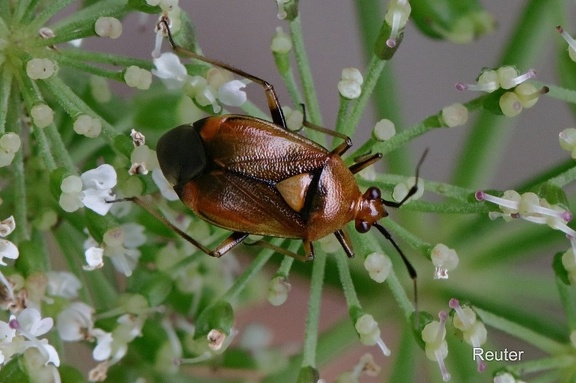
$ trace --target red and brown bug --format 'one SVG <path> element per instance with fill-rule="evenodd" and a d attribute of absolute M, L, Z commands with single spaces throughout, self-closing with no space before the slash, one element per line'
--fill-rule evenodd
<path fill-rule="evenodd" d="M 214 225 L 232 231 L 231 235 L 212 250 L 168 223 L 183 237 L 208 255 L 220 257 L 243 241 L 251 234 L 266 236 L 299 239 L 303 241 L 304 255 L 300 255 L 265 244 L 295 258 L 309 261 L 314 258 L 313 242 L 331 234 L 335 235 L 349 257 L 353 257 L 354 253 L 350 239 L 343 228 L 349 222 L 354 220 L 356 230 L 364 234 L 373 226 L 390 241 L 400 254 L 412 278 L 416 279 L 416 272 L 388 232 L 378 221 L 388 215 L 386 207 L 399 207 L 418 190 L 415 184 L 400 202 L 383 200 L 379 188 L 371 187 L 362 194 L 353 175 L 374 163 L 382 157 L 379 153 L 371 155 L 348 167 L 341 157 L 352 145 L 350 138 L 320 127 L 304 123 L 308 126 L 341 138 L 343 142 L 331 151 L 304 137 L 288 130 L 277 96 L 272 85 L 257 77 L 228 65 L 182 49 L 175 44 L 169 29 L 167 20 L 163 19 L 159 25 L 165 28 L 168 39 L 175 51 L 222 68 L 253 81 L 264 88 L 272 122 L 245 115 L 233 114 L 207 117 L 192 124 L 181 125 L 164 134 L 159 140 L 156 149 L 161 170 L 184 204 L 200 218 Z"/>

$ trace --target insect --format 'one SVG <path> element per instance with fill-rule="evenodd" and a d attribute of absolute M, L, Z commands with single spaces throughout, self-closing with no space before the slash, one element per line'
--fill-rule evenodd
<path fill-rule="evenodd" d="M 306 122 L 305 125 L 344 139 L 335 149 L 329 150 L 298 134 L 288 130 L 277 96 L 272 85 L 257 77 L 228 65 L 185 50 L 176 45 L 170 32 L 167 19 L 163 21 L 168 39 L 175 51 L 222 68 L 253 81 L 263 87 L 273 122 L 245 115 L 233 114 L 207 117 L 193 123 L 179 126 L 167 132 L 159 139 L 156 150 L 161 170 L 184 204 L 200 218 L 219 227 L 232 231 L 231 235 L 213 250 L 171 225 L 183 237 L 208 255 L 220 257 L 246 239 L 250 234 L 303 240 L 304 255 L 295 254 L 262 241 L 262 245 L 270 247 L 301 260 L 312 260 L 314 256 L 313 242 L 333 233 L 349 257 L 355 256 L 351 241 L 343 227 L 352 220 L 358 232 L 364 233 L 374 227 L 390 241 L 400 254 L 411 276 L 415 281 L 416 271 L 387 231 L 378 221 L 389 214 L 385 207 L 399 207 L 417 191 L 416 183 L 401 201 L 385 201 L 377 187 L 370 187 L 362 194 L 354 177 L 356 173 L 376 162 L 383 156 L 379 153 L 366 156 L 348 168 L 341 157 L 352 145 L 350 138 Z"/>

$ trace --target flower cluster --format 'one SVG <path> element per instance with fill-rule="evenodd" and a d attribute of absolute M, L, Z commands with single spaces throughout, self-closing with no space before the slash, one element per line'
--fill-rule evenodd
<path fill-rule="evenodd" d="M 548 92 L 548 88 L 544 87 L 539 90 L 533 85 L 525 81 L 535 77 L 536 72 L 532 69 L 523 74 L 519 74 L 518 70 L 512 66 L 505 66 L 495 69 L 484 69 L 477 80 L 477 84 L 472 84 L 456 83 L 456 89 L 461 90 L 465 90 L 482 91 L 492 93 L 497 91 L 498 101 L 500 112 L 508 117 L 513 117 L 519 114 L 523 108 L 529 108 L 535 105 L 540 95 L 544 94 Z"/>
<path fill-rule="evenodd" d="M 457 299 L 450 299 L 449 306 L 457 313 L 453 317 L 453 326 L 457 329 L 461 331 L 464 341 L 473 347 L 478 348 L 486 342 L 487 332 L 483 323 L 477 319 L 476 313 L 470 307 L 461 307 Z M 484 362 L 481 358 L 476 358 L 478 372 L 482 372 L 485 370 L 486 366 Z"/>
<path fill-rule="evenodd" d="M 516 218 L 520 218 L 538 224 L 545 224 L 554 229 L 564 232 L 570 240 L 573 248 L 576 248 L 576 232 L 566 224 L 572 220 L 572 213 L 559 205 L 550 205 L 546 200 L 531 192 L 520 194 L 513 190 L 508 190 L 503 193 L 502 197 L 498 197 L 488 194 L 483 191 L 476 191 L 475 196 L 478 201 L 485 201 L 497 204 L 500 208 L 501 212 L 489 212 L 490 219 L 495 219 L 501 216 L 504 220 L 509 221 Z"/>

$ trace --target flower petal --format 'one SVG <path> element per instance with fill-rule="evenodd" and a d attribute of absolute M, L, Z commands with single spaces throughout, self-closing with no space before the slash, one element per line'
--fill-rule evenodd
<path fill-rule="evenodd" d="M 6 263 L 1 259 L 5 257 L 11 259 L 17 259 L 19 255 L 19 251 L 17 247 L 10 241 L 2 239 L 0 239 L 0 265 L 6 265 Z"/>
<path fill-rule="evenodd" d="M 117 177 L 116 172 L 112 166 L 108 164 L 104 164 L 94 169 L 88 170 L 81 175 L 82 182 L 85 189 L 89 189 L 93 188 L 101 190 L 106 189 L 110 189 L 116 185 L 117 181 Z"/>

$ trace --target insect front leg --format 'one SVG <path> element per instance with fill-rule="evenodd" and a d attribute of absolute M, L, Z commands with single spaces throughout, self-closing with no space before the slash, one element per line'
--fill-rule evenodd
<path fill-rule="evenodd" d="M 286 122 L 276 93 L 273 86 L 268 82 L 256 76 L 218 60 L 212 59 L 187 50 L 177 45 L 174 40 L 169 27 L 170 21 L 166 16 L 163 16 L 158 25 L 162 27 L 162 26 L 171 45 L 173 50 L 181 54 L 210 64 L 222 68 L 254 82 L 263 87 L 272 119 L 275 124 L 287 129 Z"/>

